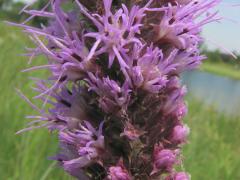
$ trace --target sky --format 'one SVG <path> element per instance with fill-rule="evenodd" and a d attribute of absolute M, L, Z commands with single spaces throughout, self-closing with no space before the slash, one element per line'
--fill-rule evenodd
<path fill-rule="evenodd" d="M 238 4 L 240 5 L 240 0 L 223 0 L 223 3 L 216 8 L 220 11 L 219 12 L 220 16 L 224 17 L 225 21 L 224 19 L 221 23 L 213 23 L 206 26 L 204 28 L 202 33 L 206 40 L 206 44 L 209 49 L 222 49 L 220 50 L 227 49 L 224 51 L 235 51 L 239 53 L 240 53 L 240 6 L 235 7 L 231 6 L 234 4 Z M 33 0 L 17 0 L 22 1 L 29 2 Z"/>
<path fill-rule="evenodd" d="M 216 9 L 219 9 L 219 14 L 225 19 L 220 23 L 213 23 L 208 25 L 204 27 L 203 32 L 203 36 L 208 39 L 206 42 L 207 46 L 211 49 L 217 49 L 215 48 L 223 49 L 222 47 L 232 51 L 236 51 L 240 54 L 240 0 L 226 0 Z M 230 4 L 239 4 L 238 8 L 237 6 L 234 7 Z M 218 46 L 214 45 L 217 44 Z"/>

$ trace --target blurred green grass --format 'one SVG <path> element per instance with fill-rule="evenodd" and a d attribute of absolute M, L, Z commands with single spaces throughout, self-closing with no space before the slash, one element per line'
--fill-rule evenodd
<path fill-rule="evenodd" d="M 191 131 L 189 139 L 189 144 L 184 145 L 184 164 L 185 168 L 192 176 L 192 180 L 236 180 L 240 179 L 240 171 L 238 171 L 240 164 L 240 159 L 239 155 L 240 151 L 239 141 L 240 131 L 240 119 L 236 117 L 228 117 L 218 113 L 212 108 L 203 106 L 202 104 L 188 97 L 187 99 L 189 110 L 189 112 L 185 121 L 190 127 Z"/>
<path fill-rule="evenodd" d="M 19 88 L 30 97 L 34 95 L 30 89 L 32 84 L 27 77 L 36 75 L 34 72 L 23 74 L 19 72 L 28 66 L 26 57 L 21 57 L 20 54 L 24 52 L 24 47 L 30 44 L 26 36 L 21 33 L 19 29 L 0 23 L 0 81 L 1 85 L 0 90 L 0 100 L 1 104 L 0 111 L 0 141 L 0 180 L 47 180 L 56 179 L 67 180 L 71 178 L 63 172 L 61 168 L 55 166 L 52 161 L 46 158 L 53 155 L 57 152 L 56 135 L 49 134 L 47 130 L 43 129 L 34 130 L 33 132 L 27 132 L 20 135 L 15 135 L 15 132 L 25 127 L 28 121 L 23 116 L 34 114 L 33 110 L 17 95 L 14 89 Z M 192 179 L 197 180 L 231 180 L 240 179 L 240 171 L 237 170 L 240 166 L 240 158 L 238 155 L 240 151 L 240 147 L 238 143 L 240 132 L 240 122 L 239 120 L 216 113 L 213 109 L 205 107 L 188 96 L 189 114 L 185 120 L 191 128 L 191 133 L 188 144 L 184 148 L 185 159 L 184 160 L 184 168 L 192 175 Z M 43 76 L 47 72 L 41 71 L 37 73 Z"/>
<path fill-rule="evenodd" d="M 32 85 L 28 78 L 30 76 L 34 76 L 36 72 L 27 73 L 20 73 L 21 70 L 28 67 L 26 57 L 22 57 L 20 54 L 24 53 L 24 47 L 32 45 L 29 42 L 27 37 L 17 28 L 8 26 L 1 22 L 0 25 L 0 81 L 1 85 L 0 90 L 0 100 L 1 104 L 0 111 L 0 141 L 1 139 L 0 148 L 0 180 L 29 180 L 38 179 L 42 180 L 51 179 L 70 179 L 59 167 L 54 168 L 52 161 L 47 159 L 49 157 L 54 155 L 57 150 L 56 135 L 51 136 L 46 129 L 36 130 L 33 132 L 29 132 L 19 135 L 15 135 L 15 132 L 25 127 L 29 120 L 25 119 L 25 115 L 31 115 L 35 113 L 30 106 L 17 95 L 15 88 L 19 88 L 29 97 L 34 96 L 30 89 Z M 45 72 L 43 71 L 37 73 L 43 76 Z M 38 62 L 34 62 L 34 64 L 39 64 Z"/>

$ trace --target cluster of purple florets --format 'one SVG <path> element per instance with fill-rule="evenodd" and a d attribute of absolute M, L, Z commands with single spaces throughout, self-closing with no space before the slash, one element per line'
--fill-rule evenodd
<path fill-rule="evenodd" d="M 190 180 L 190 175 L 185 172 L 176 172 L 175 167 L 182 164 L 181 147 L 185 142 L 190 129 L 181 121 L 188 110 L 183 99 L 187 89 L 180 84 L 180 73 L 197 67 L 205 57 L 200 54 L 199 46 L 203 41 L 200 35 L 202 26 L 208 23 L 219 20 L 216 14 L 209 11 L 218 4 L 220 0 L 120 0 L 116 1 L 108 0 L 52 0 L 41 10 L 22 10 L 30 15 L 30 19 L 39 16 L 48 18 L 48 25 L 44 25 L 40 28 L 32 27 L 23 23 L 18 25 L 24 28 L 33 41 L 37 46 L 28 54 L 32 57 L 38 55 L 45 55 L 48 61 L 47 65 L 33 67 L 27 70 L 46 68 L 50 70 L 50 78 L 43 80 L 36 79 L 36 90 L 40 94 L 35 97 L 42 100 L 44 104 L 49 104 L 49 109 L 41 109 L 31 104 L 41 115 L 30 117 L 36 125 L 27 129 L 45 126 L 51 131 L 55 131 L 59 134 L 60 153 L 53 158 L 71 175 L 81 180 L 90 179 L 131 180 L 137 179 L 144 180 L 152 179 L 181 180 Z"/>

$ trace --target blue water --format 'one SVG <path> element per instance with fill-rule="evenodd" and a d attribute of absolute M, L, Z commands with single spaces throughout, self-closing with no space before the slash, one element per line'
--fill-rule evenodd
<path fill-rule="evenodd" d="M 182 83 L 186 85 L 189 93 L 190 95 L 208 105 L 214 106 L 219 112 L 222 112 L 228 115 L 239 116 L 240 116 L 240 81 L 220 76 L 205 72 L 199 71 L 189 71 L 191 72 L 187 72 L 182 75 L 183 78 Z"/>

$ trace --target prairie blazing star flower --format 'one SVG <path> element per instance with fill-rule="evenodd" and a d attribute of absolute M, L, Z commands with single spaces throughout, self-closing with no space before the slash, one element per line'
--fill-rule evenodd
<path fill-rule="evenodd" d="M 26 21 L 20 24 L 10 23 L 23 28 L 35 44 L 36 48 L 29 48 L 30 63 L 37 55 L 45 55 L 47 60 L 46 64 L 29 68 L 23 71 L 43 69 L 49 69 L 50 75 L 45 79 L 33 79 L 37 82 L 34 90 L 40 94 L 35 97 L 43 102 L 43 108 L 39 108 L 23 95 L 21 95 L 40 115 L 27 117 L 34 119 L 24 131 L 42 127 L 46 127 L 51 131 L 57 133 L 61 151 L 53 159 L 59 162 L 63 169 L 71 175 L 82 180 L 94 179 L 99 180 L 105 179 L 118 180 L 147 179 L 160 179 L 189 180 L 191 176 L 184 172 L 177 172 L 175 167 L 181 164 L 181 147 L 187 140 L 189 129 L 182 121 L 187 112 L 187 107 L 184 101 L 184 97 L 187 91 L 180 83 L 180 74 L 185 71 L 196 68 L 206 57 L 200 53 L 200 46 L 203 41 L 201 30 L 204 25 L 219 20 L 217 13 L 211 11 L 221 0 L 166 0 L 162 1 L 152 0 L 131 0 L 127 1 L 123 0 L 116 1 L 108 0 L 74 0 L 50 0 L 42 10 L 28 10 L 28 6 L 22 10 L 30 16 Z M 48 18 L 48 23 L 40 28 L 29 26 L 27 22 L 37 16 Z M 73 9 L 67 10 L 65 5 Z"/>

